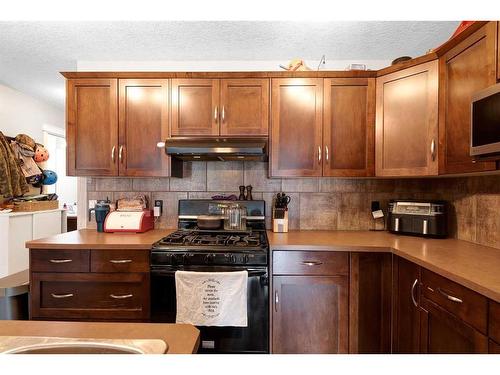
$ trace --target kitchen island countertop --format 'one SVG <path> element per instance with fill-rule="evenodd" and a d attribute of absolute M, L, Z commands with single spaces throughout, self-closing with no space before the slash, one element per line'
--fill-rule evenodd
<path fill-rule="evenodd" d="M 199 331 L 196 327 L 186 324 L 142 323 L 75 322 L 45 321 L 6 321 L 0 321 L 0 336 L 30 336 L 53 337 L 76 338 L 111 339 L 159 339 L 164 341 L 168 345 L 167 354 L 191 354 L 197 352 L 199 344 Z"/>

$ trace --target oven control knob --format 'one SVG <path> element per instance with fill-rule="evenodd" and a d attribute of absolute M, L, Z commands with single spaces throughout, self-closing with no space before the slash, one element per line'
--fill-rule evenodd
<path fill-rule="evenodd" d="M 213 254 L 207 254 L 205 258 L 205 262 L 208 263 L 213 263 L 215 258 L 215 255 Z"/>
<path fill-rule="evenodd" d="M 229 257 L 230 263 L 234 263 L 236 262 L 235 257 L 232 253 Z"/>
<path fill-rule="evenodd" d="M 249 259 L 248 255 L 245 254 L 243 257 L 243 263 L 248 263 Z"/>

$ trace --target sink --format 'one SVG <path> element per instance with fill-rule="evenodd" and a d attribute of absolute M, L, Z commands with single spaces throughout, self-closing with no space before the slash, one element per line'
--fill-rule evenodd
<path fill-rule="evenodd" d="M 47 343 L 36 344 L 19 347 L 6 351 L 2 354 L 145 354 L 142 350 L 130 346 L 118 345 L 108 343 L 88 342 L 60 342 L 62 343 L 45 344 Z"/>
<path fill-rule="evenodd" d="M 161 354 L 165 353 L 168 346 L 163 340 L 151 339 L 120 339 L 115 340 L 107 339 L 89 339 L 67 338 L 39 337 L 0 336 L 0 353 L 3 354 Z"/>

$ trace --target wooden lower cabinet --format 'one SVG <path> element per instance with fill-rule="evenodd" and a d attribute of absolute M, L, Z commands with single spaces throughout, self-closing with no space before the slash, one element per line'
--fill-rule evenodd
<path fill-rule="evenodd" d="M 30 254 L 30 319 L 38 320 L 123 321 L 148 321 L 150 316 L 150 292 L 149 251 L 139 250 L 37 250 L 31 249 Z"/>
<path fill-rule="evenodd" d="M 484 335 L 460 319 L 426 298 L 422 298 L 420 310 L 421 323 L 420 344 L 420 353 L 439 354 L 480 353 L 488 353 L 488 337 Z"/>
<path fill-rule="evenodd" d="M 320 354 L 327 353 L 348 353 L 348 280 L 347 276 L 274 276 L 273 281 L 274 310 L 273 317 L 273 353 L 316 353 Z"/>
<path fill-rule="evenodd" d="M 403 259 L 399 257 L 395 257 L 393 267 L 393 298 L 394 302 L 393 311 L 393 353 L 419 353 L 420 325 L 419 297 L 420 281 L 420 267 L 415 264 Z"/>

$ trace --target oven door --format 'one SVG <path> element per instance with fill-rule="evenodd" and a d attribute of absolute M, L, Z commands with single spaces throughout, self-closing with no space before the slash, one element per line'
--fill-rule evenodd
<path fill-rule="evenodd" d="M 269 353 L 269 324 L 268 291 L 268 267 L 235 267 L 213 266 L 151 266 L 151 322 L 175 323 L 176 315 L 175 271 L 179 270 L 199 272 L 226 272 L 248 270 L 247 300 L 248 322 L 248 327 L 214 327 L 198 326 L 200 333 L 200 347 L 199 352 L 204 353 Z"/>

